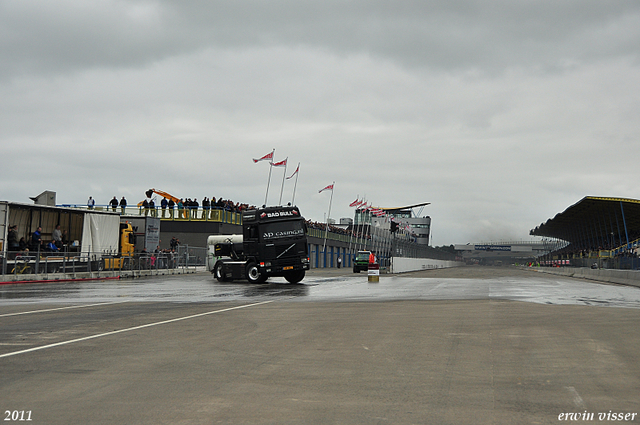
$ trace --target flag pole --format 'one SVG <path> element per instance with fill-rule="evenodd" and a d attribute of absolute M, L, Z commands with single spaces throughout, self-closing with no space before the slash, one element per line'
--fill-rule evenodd
<path fill-rule="evenodd" d="M 362 250 L 367 250 L 367 229 L 365 229 L 365 225 L 368 219 L 368 213 L 370 206 L 369 204 L 364 210 L 365 211 L 361 214 L 362 224 L 361 230 L 362 240 Z"/>
<path fill-rule="evenodd" d="M 354 227 L 356 227 L 352 224 L 351 228 L 349 244 L 348 251 L 350 257 L 352 255 L 352 251 L 351 247 L 354 231 Z M 356 199 L 356 203 L 358 201 L 359 195 L 358 195 Z M 354 219 L 355 217 L 355 212 L 354 214 Z M 357 207 L 356 205 L 356 209 L 357 211 Z"/>
<path fill-rule="evenodd" d="M 367 250 L 367 235 L 366 231 L 365 226 L 368 216 L 367 217 L 368 212 L 368 208 L 371 206 L 367 206 L 364 210 L 364 211 L 361 215 L 362 225 L 361 229 L 362 241 L 362 250 Z"/>
<path fill-rule="evenodd" d="M 299 170 L 300 163 L 298 163 L 298 166 L 296 170 L 296 180 L 294 184 L 294 187 L 292 199 L 292 205 L 295 205 L 295 201 L 294 203 L 295 198 L 295 194 L 297 185 Z"/>
<path fill-rule="evenodd" d="M 328 213 L 326 222 L 325 235 L 323 246 L 323 254 L 325 254 L 326 242 L 328 234 L 329 222 L 333 195 L 335 184 L 335 180 L 332 184 L 330 201 Z"/>
<path fill-rule="evenodd" d="M 364 230 L 363 219 L 363 208 L 360 209 L 358 228 L 359 226 L 360 230 L 358 236 L 356 240 L 356 250 L 364 249 L 364 239 L 363 234 Z M 364 203 L 365 208 L 366 210 L 366 205 L 368 201 Z M 362 249 L 360 246 L 361 242 L 363 245 Z"/>
<path fill-rule="evenodd" d="M 354 215 L 354 227 L 356 238 L 354 245 L 354 249 L 356 252 L 359 250 L 360 238 L 359 230 L 360 224 L 361 221 L 359 217 L 358 212 L 361 208 L 362 204 L 358 206 L 357 205 Z M 357 223 L 356 225 L 355 223 L 355 219 L 358 218 Z"/>
<path fill-rule="evenodd" d="M 277 205 L 282 205 L 282 197 L 284 185 L 286 174 L 287 165 L 288 161 L 288 156 L 285 160 L 285 165 L 284 169 L 280 195 L 279 204 Z"/>
<path fill-rule="evenodd" d="M 272 167 L 275 150 L 275 147 L 272 151 L 272 156 L 270 162 L 269 174 L 267 187 L 265 196 L 265 200 L 264 205 L 266 206 L 267 204 L 268 194 L 270 182 Z"/>

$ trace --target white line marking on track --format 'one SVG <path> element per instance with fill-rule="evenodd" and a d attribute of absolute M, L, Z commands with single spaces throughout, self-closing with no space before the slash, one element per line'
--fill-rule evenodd
<path fill-rule="evenodd" d="M 568 386 L 570 387 L 565 387 L 566 390 L 570 392 L 573 397 L 573 401 L 576 407 L 584 409 L 586 409 L 586 406 L 583 399 L 581 397 L 575 388 L 576 387 Z"/>
<path fill-rule="evenodd" d="M 271 303 L 277 300 L 270 300 L 261 302 L 217 310 L 163 321 L 118 330 L 89 336 L 42 346 L 32 348 L 0 355 L 0 358 L 3 358 L 13 356 L 60 346 L 93 339 L 117 334 L 151 327 L 180 321 L 204 316 L 219 313 L 245 308 Z"/>
<path fill-rule="evenodd" d="M 3 314 L 0 317 L 6 317 L 13 316 L 30 314 L 56 311 L 70 309 L 98 306 L 99 306 L 123 303 L 130 302 L 128 300 L 124 301 L 120 301 L 112 302 L 100 303 L 85 305 L 77 305 L 73 306 L 56 308 L 48 309 L 36 310 L 23 312 Z"/>

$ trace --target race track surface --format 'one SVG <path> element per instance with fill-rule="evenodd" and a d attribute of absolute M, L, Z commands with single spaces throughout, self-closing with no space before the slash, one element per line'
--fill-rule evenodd
<path fill-rule="evenodd" d="M 207 273 L 115 281 L 17 285 L 6 285 L 0 289 L 0 404 L 6 422 L 27 417 L 35 424 L 216 424 L 411 424 L 496 424 L 555 423 L 577 413 L 594 422 L 607 423 L 613 417 L 638 422 L 640 377 L 640 288 L 608 285 L 513 268 L 466 267 L 404 274 L 399 276 L 381 275 L 379 283 L 369 283 L 366 274 L 354 274 L 348 269 L 311 271 L 300 285 L 290 285 L 279 278 L 260 286 L 244 282 L 218 283 Z"/>

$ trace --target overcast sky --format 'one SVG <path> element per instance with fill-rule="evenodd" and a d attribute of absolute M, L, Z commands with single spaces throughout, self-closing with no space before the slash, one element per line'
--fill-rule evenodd
<path fill-rule="evenodd" d="M 270 165 L 251 161 L 276 149 L 275 161 L 288 158 L 287 176 L 301 163 L 295 199 L 305 217 L 323 222 L 332 192 L 317 192 L 335 180 L 331 218 L 353 217 L 352 200 L 365 198 L 379 208 L 430 202 L 420 213 L 432 217 L 433 245 L 529 238 L 528 231 L 586 196 L 640 197 L 640 4 L 637 0 L 334 1 L 222 1 L 0 0 L 0 138 L 3 166 L 0 200 L 23 202 L 47 189 L 57 192 L 58 204 L 84 204 L 91 195 L 101 204 L 125 195 L 131 205 L 143 199 L 145 190 L 153 187 L 183 198 L 221 197 L 260 206 L 264 201 Z M 273 168 L 268 204 L 279 202 L 284 168 Z M 295 178 L 285 182 L 283 204 L 291 200 Z"/>

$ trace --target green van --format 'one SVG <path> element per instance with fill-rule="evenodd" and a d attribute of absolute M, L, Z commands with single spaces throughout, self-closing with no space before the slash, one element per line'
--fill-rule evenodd
<path fill-rule="evenodd" d="M 369 257 L 371 253 L 370 251 L 358 251 L 354 260 L 353 265 L 353 272 L 358 273 L 361 271 L 368 271 Z"/>

